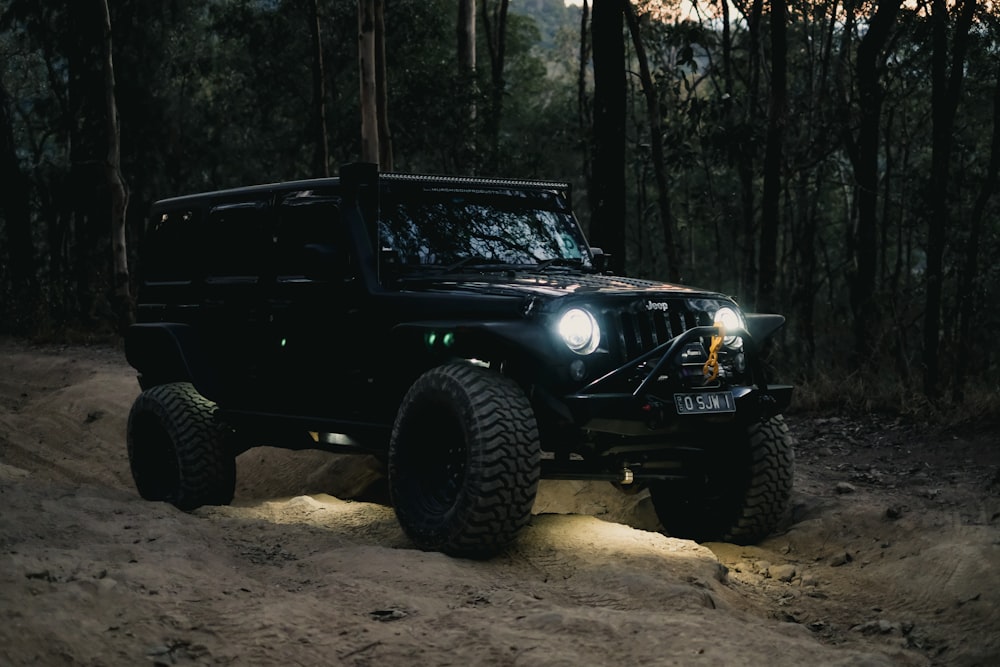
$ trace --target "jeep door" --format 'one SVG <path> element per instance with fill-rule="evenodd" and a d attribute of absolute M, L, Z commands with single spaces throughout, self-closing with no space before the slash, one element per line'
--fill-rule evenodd
<path fill-rule="evenodd" d="M 266 305 L 269 316 L 269 344 L 271 353 L 271 396 L 282 412 L 338 419 L 355 418 L 361 370 L 357 348 L 361 329 L 358 325 L 362 288 L 351 264 L 340 216 L 340 195 L 335 189 L 295 191 L 279 196 L 275 203 L 274 278 L 268 287 Z"/>
<path fill-rule="evenodd" d="M 253 397 L 260 380 L 260 347 L 262 331 L 265 322 L 261 299 L 262 273 L 267 263 L 268 247 L 266 236 L 270 206 L 269 195 L 262 194 L 214 202 L 209 208 L 205 228 L 204 246 L 201 253 L 204 266 L 202 296 L 197 323 L 218 377 L 224 400 L 231 405 L 244 404 Z"/>

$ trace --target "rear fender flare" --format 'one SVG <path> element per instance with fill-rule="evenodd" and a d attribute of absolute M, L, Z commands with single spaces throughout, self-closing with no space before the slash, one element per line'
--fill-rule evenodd
<path fill-rule="evenodd" d="M 176 323 L 144 323 L 130 326 L 125 336 L 125 353 L 128 363 L 140 373 L 140 385 L 144 388 L 172 382 L 190 382 L 203 397 L 216 401 L 220 393 L 217 376 L 201 341 L 191 325 Z"/>

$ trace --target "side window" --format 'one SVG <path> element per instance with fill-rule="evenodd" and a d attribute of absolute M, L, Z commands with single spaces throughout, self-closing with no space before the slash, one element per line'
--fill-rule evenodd
<path fill-rule="evenodd" d="M 156 218 L 150 221 L 150 227 L 143 242 L 142 257 L 140 268 L 143 281 L 151 283 L 170 282 L 185 282 L 193 280 L 196 276 L 199 264 L 197 236 L 200 226 L 201 211 L 197 209 L 179 209 L 159 213 Z"/>
<path fill-rule="evenodd" d="M 264 269 L 270 237 L 266 230 L 268 203 L 263 201 L 251 201 L 216 205 L 210 210 L 206 233 L 205 254 L 206 273 L 209 278 L 225 277 L 247 279 L 256 279 Z"/>
<path fill-rule="evenodd" d="M 294 279 L 304 277 L 308 271 L 307 246 L 320 246 L 330 253 L 330 262 L 343 262 L 343 240 L 338 232 L 340 217 L 340 198 L 332 195 L 321 195 L 311 192 L 297 192 L 281 201 L 276 239 L 276 273 L 279 279 Z"/>

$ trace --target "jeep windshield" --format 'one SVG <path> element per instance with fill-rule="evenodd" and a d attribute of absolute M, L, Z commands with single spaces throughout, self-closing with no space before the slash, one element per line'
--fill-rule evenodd
<path fill-rule="evenodd" d="M 379 247 L 392 258 L 397 274 L 420 273 L 430 270 L 435 274 L 472 270 L 547 269 L 558 266 L 590 269 L 592 265 L 589 248 L 575 218 L 561 196 L 549 190 L 488 189 L 426 186 L 421 188 L 409 187 L 387 188 L 380 199 Z"/>

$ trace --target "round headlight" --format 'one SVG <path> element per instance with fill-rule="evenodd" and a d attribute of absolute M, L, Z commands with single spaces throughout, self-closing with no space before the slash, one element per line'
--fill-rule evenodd
<path fill-rule="evenodd" d="M 720 323 L 724 326 L 726 334 L 723 341 L 725 345 L 738 347 L 742 345 L 742 340 L 739 336 L 733 335 L 730 332 L 734 333 L 743 331 L 745 327 L 742 316 L 737 311 L 732 308 L 726 307 L 721 307 L 715 314 L 713 319 L 715 323 Z"/>
<path fill-rule="evenodd" d="M 575 353 L 583 355 L 590 354 L 596 350 L 600 342 L 600 331 L 597 321 L 591 313 L 582 309 L 574 308 L 565 312 L 559 321 L 558 330 L 559 334 L 568 347 Z"/>

